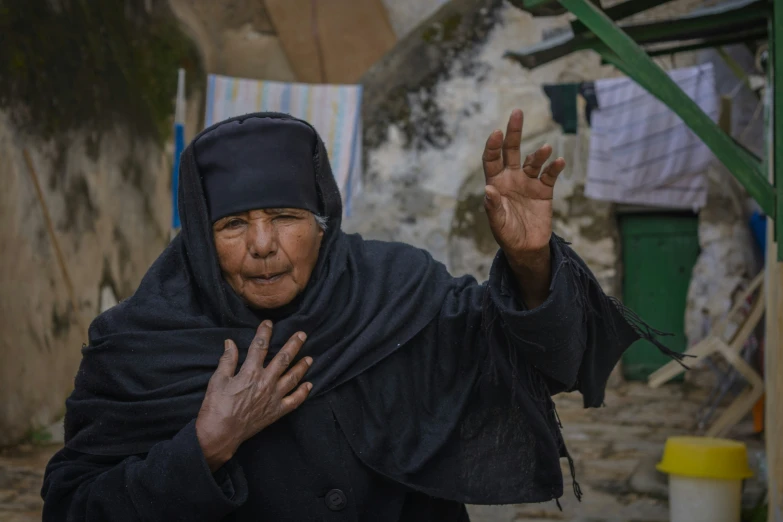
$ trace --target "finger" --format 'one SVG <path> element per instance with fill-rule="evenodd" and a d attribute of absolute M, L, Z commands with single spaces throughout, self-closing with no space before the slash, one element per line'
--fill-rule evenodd
<path fill-rule="evenodd" d="M 266 320 L 262 322 L 257 329 L 256 334 L 251 343 L 243 367 L 253 367 L 262 366 L 265 360 L 267 355 L 273 327 L 271 321 Z"/>
<path fill-rule="evenodd" d="M 238 362 L 238 350 L 235 344 L 232 340 L 226 340 L 224 343 L 224 352 L 219 361 L 218 366 L 215 372 L 215 375 L 225 378 L 230 378 L 234 376 L 236 371 L 236 367 Z"/>
<path fill-rule="evenodd" d="M 505 210 L 502 203 L 502 198 L 498 190 L 494 186 L 488 185 L 485 188 L 485 207 L 490 224 L 490 226 L 493 231 L 500 230 L 503 226 L 505 222 Z"/>
<path fill-rule="evenodd" d="M 312 357 L 305 357 L 292 368 L 282 376 L 278 382 L 277 389 L 281 396 L 286 395 L 296 388 L 296 387 L 312 364 Z"/>
<path fill-rule="evenodd" d="M 555 160 L 546 167 L 540 177 L 541 182 L 550 187 L 554 187 L 557 180 L 558 175 L 563 171 L 566 165 L 565 160 L 561 157 Z"/>
<path fill-rule="evenodd" d="M 281 406 L 282 414 L 281 416 L 289 413 L 294 410 L 302 404 L 308 396 L 312 388 L 312 383 L 306 382 L 299 386 L 295 392 L 287 396 L 281 400 Z"/>
<path fill-rule="evenodd" d="M 552 154 L 552 146 L 545 144 L 535 152 L 527 156 L 522 168 L 525 173 L 528 177 L 535 178 L 539 177 L 541 167 L 543 166 Z"/>
<path fill-rule="evenodd" d="M 522 134 L 523 120 L 523 114 L 521 110 L 515 109 L 511 114 L 507 125 L 507 129 L 502 148 L 503 156 L 503 163 L 505 167 L 516 169 L 520 168 L 521 164 L 521 159 L 520 146 Z"/>
<path fill-rule="evenodd" d="M 298 332 L 292 336 L 270 363 L 267 370 L 276 382 L 286 370 L 294 359 L 303 345 L 306 335 L 302 332 Z"/>
<path fill-rule="evenodd" d="M 485 179 L 489 179 L 499 174 L 504 169 L 502 156 L 503 138 L 503 133 L 499 130 L 495 130 L 490 135 L 487 140 L 482 158 L 483 167 L 485 175 Z"/>

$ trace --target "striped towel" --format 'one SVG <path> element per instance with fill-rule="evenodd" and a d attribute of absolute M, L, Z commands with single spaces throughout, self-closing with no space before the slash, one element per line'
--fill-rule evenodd
<path fill-rule="evenodd" d="M 342 195 L 345 215 L 350 216 L 352 202 L 361 191 L 361 138 L 362 134 L 361 113 L 362 85 L 321 85 L 251 80 L 210 74 L 208 80 L 205 122 L 207 126 L 234 116 L 261 111 L 270 111 L 286 113 L 311 123 L 322 137 L 328 153 L 332 169 Z"/>
<path fill-rule="evenodd" d="M 592 112 L 592 126 L 585 195 L 595 199 L 622 203 L 697 210 L 705 205 L 707 192 L 706 169 L 714 157 L 710 150 L 682 121 L 675 113 L 629 78 L 615 78 L 595 81 L 595 87 L 599 108 Z M 718 119 L 720 102 L 716 90 L 712 65 L 708 64 L 669 71 L 669 75 L 680 87 L 713 121 Z"/>

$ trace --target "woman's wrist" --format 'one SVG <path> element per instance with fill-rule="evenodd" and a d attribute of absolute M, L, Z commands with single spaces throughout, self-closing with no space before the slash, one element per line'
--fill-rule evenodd
<path fill-rule="evenodd" d="M 548 244 L 544 249 L 524 255 L 510 256 L 506 254 L 511 270 L 514 275 L 523 300 L 528 308 L 533 309 L 544 303 L 548 296 L 551 277 L 551 251 Z"/>
<path fill-rule="evenodd" d="M 234 456 L 237 446 L 226 435 L 217 434 L 200 424 L 197 418 L 196 425 L 196 434 L 198 442 L 208 466 L 212 474 Z"/>

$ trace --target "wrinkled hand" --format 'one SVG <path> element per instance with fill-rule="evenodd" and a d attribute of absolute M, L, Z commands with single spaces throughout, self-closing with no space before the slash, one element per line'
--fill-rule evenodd
<path fill-rule="evenodd" d="M 493 235 L 511 262 L 523 265 L 527 260 L 543 251 L 547 252 L 552 229 L 552 207 L 553 189 L 558 176 L 564 169 L 565 161 L 559 157 L 542 170 L 552 153 L 552 148 L 546 144 L 522 161 L 520 151 L 523 121 L 522 111 L 517 109 L 510 114 L 505 138 L 501 130 L 494 131 L 487 140 L 482 159 L 486 181 L 485 194 L 485 206 Z"/>
<path fill-rule="evenodd" d="M 310 383 L 298 384 L 312 363 L 312 358 L 306 356 L 292 368 L 286 371 L 302 346 L 306 337 L 303 332 L 293 335 L 267 367 L 263 366 L 267 354 L 272 331 L 272 322 L 266 321 L 259 326 L 240 371 L 236 373 L 238 350 L 234 342 L 230 340 L 225 341 L 225 351 L 209 383 L 206 394 L 196 421 L 196 434 L 210 469 L 214 472 L 234 455 L 240 444 L 301 405 L 307 397 L 312 387 Z"/>

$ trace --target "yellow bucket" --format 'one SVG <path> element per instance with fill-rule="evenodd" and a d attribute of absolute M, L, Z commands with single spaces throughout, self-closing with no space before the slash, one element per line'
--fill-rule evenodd
<path fill-rule="evenodd" d="M 684 437 L 670 437 L 665 444 L 663 458 L 656 468 L 660 471 L 672 475 L 703 478 L 739 480 L 751 477 L 753 473 L 748 464 L 747 452 L 745 444 L 731 440 L 705 437 L 682 436 Z"/>

